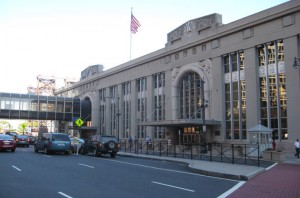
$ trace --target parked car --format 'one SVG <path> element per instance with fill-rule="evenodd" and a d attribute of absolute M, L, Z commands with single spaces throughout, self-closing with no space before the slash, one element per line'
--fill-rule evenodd
<path fill-rule="evenodd" d="M 16 148 L 16 142 L 12 136 L 3 134 L 0 134 L 0 150 L 10 150 L 11 152 L 15 152 Z"/>
<path fill-rule="evenodd" d="M 34 145 L 35 141 L 36 143 L 37 137 L 33 136 L 28 136 L 29 138 L 29 143 L 30 145 Z"/>
<path fill-rule="evenodd" d="M 24 135 L 18 135 L 15 140 L 16 140 L 17 147 L 18 146 L 29 147 L 29 140 L 28 136 Z"/>
<path fill-rule="evenodd" d="M 15 138 L 19 135 L 18 134 L 17 132 L 7 132 L 4 134 L 9 135 L 14 137 L 14 139 L 17 139 Z"/>
<path fill-rule="evenodd" d="M 66 154 L 66 155 L 70 154 L 71 148 L 71 141 L 68 135 L 69 134 L 59 133 L 45 133 L 40 137 L 38 138 L 34 145 L 34 150 L 35 152 L 39 152 L 40 150 L 44 151 L 45 154 L 49 154 L 51 152 L 62 152 Z"/>
<path fill-rule="evenodd" d="M 112 158 L 114 158 L 119 150 L 120 150 L 120 144 L 117 137 L 113 136 L 99 135 L 93 135 L 86 139 L 85 141 L 82 145 L 82 153 L 83 155 L 87 154 L 91 152 L 95 157 L 98 156 L 100 156 L 102 154 L 110 154 Z"/>

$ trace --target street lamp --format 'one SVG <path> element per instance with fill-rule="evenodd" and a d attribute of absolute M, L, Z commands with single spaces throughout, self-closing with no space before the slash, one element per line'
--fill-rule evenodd
<path fill-rule="evenodd" d="M 107 98 L 114 99 L 112 100 L 117 100 L 117 115 L 116 113 L 117 119 L 117 131 L 118 137 L 117 135 L 118 139 L 119 142 L 119 118 L 121 114 L 120 112 L 119 105 L 119 100 L 120 100 L 119 96 L 115 97 L 105 97 Z"/>
<path fill-rule="evenodd" d="M 201 111 L 201 116 L 203 123 L 202 127 L 203 135 L 203 141 L 206 145 L 206 129 L 207 131 L 205 120 L 206 119 L 205 116 L 205 109 L 207 106 L 204 93 L 204 85 L 205 81 L 202 79 L 200 79 L 200 85 L 201 101 L 201 107 L 200 105 Z"/>

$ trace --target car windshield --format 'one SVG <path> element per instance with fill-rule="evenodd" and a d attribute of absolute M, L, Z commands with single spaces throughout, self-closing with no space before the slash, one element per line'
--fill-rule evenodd
<path fill-rule="evenodd" d="M 3 140 L 13 140 L 13 138 L 11 136 L 7 135 L 0 135 L 0 139 Z"/>
<path fill-rule="evenodd" d="M 102 141 L 104 142 L 113 141 L 118 142 L 116 137 L 102 136 Z"/>
<path fill-rule="evenodd" d="M 68 135 L 60 134 L 53 134 L 52 139 L 54 141 L 70 141 L 70 137 L 69 139 Z"/>
<path fill-rule="evenodd" d="M 28 138 L 28 136 L 23 135 L 19 135 L 18 138 Z"/>

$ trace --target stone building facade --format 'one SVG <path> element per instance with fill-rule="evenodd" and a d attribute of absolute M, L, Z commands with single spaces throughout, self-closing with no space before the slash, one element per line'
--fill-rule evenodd
<path fill-rule="evenodd" d="M 83 101 L 91 102 L 91 115 L 88 125 L 96 130 L 92 133 L 117 135 L 122 139 L 133 137 L 144 140 L 148 135 L 154 140 L 166 140 L 170 139 L 175 142 L 190 143 L 199 143 L 206 141 L 241 143 L 249 143 L 249 135 L 247 130 L 260 123 L 273 130 L 273 137 L 278 143 L 278 148 L 292 151 L 294 139 L 300 138 L 299 122 L 300 118 L 300 66 L 293 67 L 295 60 L 299 66 L 300 48 L 300 1 L 294 0 L 227 24 L 223 24 L 221 14 L 213 14 L 188 21 L 169 33 L 167 37 L 167 42 L 164 48 L 104 71 L 102 65 L 91 66 L 82 72 L 82 77 L 80 81 L 57 91 L 55 95 L 69 97 L 78 97 Z"/>

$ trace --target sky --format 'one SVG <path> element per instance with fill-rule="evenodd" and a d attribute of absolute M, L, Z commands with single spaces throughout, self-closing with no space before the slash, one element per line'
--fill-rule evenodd
<path fill-rule="evenodd" d="M 253 14 L 288 1 L 286 0 L 253 0 L 249 1 L 237 0 L 213 0 L 207 1 L 193 0 L 67 0 L 0 0 L 0 92 L 17 93 L 27 93 L 27 86 L 37 87 L 37 76 L 53 76 L 58 79 L 71 78 L 80 79 L 81 72 L 90 65 L 102 64 L 106 70 L 139 57 L 163 48 L 167 41 L 167 34 L 181 25 L 190 20 L 214 13 L 222 14 L 223 24 L 227 24 Z M 130 29 L 131 10 L 141 25 L 136 34 L 131 34 Z"/>

